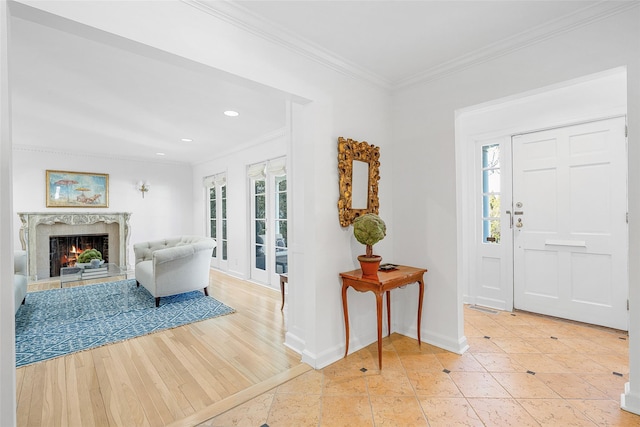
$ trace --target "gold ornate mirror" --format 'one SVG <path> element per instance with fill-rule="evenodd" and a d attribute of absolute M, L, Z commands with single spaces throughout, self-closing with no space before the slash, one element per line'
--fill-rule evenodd
<path fill-rule="evenodd" d="M 345 227 L 351 224 L 355 218 L 366 213 L 373 213 L 378 214 L 379 209 L 378 190 L 380 158 L 379 147 L 366 143 L 338 137 L 338 163 L 340 196 L 338 203 L 338 211 L 341 226 Z"/>

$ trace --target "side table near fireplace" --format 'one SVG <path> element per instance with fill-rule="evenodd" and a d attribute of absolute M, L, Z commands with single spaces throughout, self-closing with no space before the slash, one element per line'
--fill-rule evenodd
<path fill-rule="evenodd" d="M 126 275 L 126 270 L 114 263 L 104 263 L 100 268 L 76 267 L 62 267 L 60 270 L 60 275 L 61 289 L 65 283 L 96 279 L 109 278 Z"/>
<path fill-rule="evenodd" d="M 424 290 L 424 282 L 423 275 L 428 270 L 406 266 L 394 266 L 397 268 L 387 271 L 379 271 L 377 279 L 362 278 L 362 271 L 361 269 L 340 273 L 343 282 L 342 289 L 342 297 L 346 335 L 346 341 L 345 358 L 348 354 L 349 344 L 349 325 L 347 295 L 347 289 L 352 286 L 356 291 L 363 292 L 370 291 L 374 293 L 376 298 L 378 349 L 379 369 L 382 370 L 382 299 L 385 292 L 387 297 L 386 305 L 387 309 L 387 323 L 389 335 L 391 333 L 390 322 L 390 290 L 413 283 L 418 283 L 419 287 L 417 319 L 417 330 L 418 344 L 421 345 L 421 319 Z"/>

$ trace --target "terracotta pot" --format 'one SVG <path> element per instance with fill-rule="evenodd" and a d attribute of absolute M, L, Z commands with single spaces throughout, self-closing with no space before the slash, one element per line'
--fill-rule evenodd
<path fill-rule="evenodd" d="M 381 262 L 382 258 L 381 256 L 375 255 L 368 257 L 365 255 L 359 255 L 358 258 L 363 274 L 363 278 L 378 279 L 378 269 Z"/>

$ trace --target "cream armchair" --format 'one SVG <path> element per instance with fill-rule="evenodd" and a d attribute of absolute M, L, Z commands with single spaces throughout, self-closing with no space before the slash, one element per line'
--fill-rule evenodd
<path fill-rule="evenodd" d="M 14 281 L 15 307 L 15 312 L 16 314 L 21 305 L 25 303 L 27 291 L 27 253 L 23 250 L 14 250 Z"/>
<path fill-rule="evenodd" d="M 138 286 L 142 284 L 155 298 L 157 308 L 161 297 L 173 295 L 201 289 L 208 296 L 209 275 L 212 252 L 216 245 L 216 240 L 210 238 L 198 236 L 181 236 L 179 237 L 162 240 L 138 243 L 133 246 L 135 257 L 135 275 Z"/>

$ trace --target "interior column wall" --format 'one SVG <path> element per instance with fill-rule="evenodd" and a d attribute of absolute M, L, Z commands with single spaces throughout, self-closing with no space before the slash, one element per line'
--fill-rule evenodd
<path fill-rule="evenodd" d="M 13 213 L 12 174 L 12 152 L 10 110 L 11 103 L 8 70 L 9 22 L 8 4 L 3 0 L 0 4 L 0 236 L 4 237 L 0 241 L 0 284 L 13 284 L 13 247 L 12 230 L 15 219 Z M 14 305 L 14 289 L 12 285 L 0 286 L 0 365 L 0 420 L 8 426 L 16 425 L 16 397 L 15 386 L 16 382 L 15 363 L 15 328 Z"/>
<path fill-rule="evenodd" d="M 630 322 L 629 333 L 629 382 L 625 385 L 625 389 L 621 399 L 621 408 L 640 415 L 640 264 L 637 260 L 640 260 L 640 55 L 636 55 L 635 61 L 630 62 L 628 66 L 628 172 L 629 184 L 628 188 L 629 216 L 629 293 L 630 308 L 629 317 Z M 640 16 L 636 23 L 640 28 Z"/>

